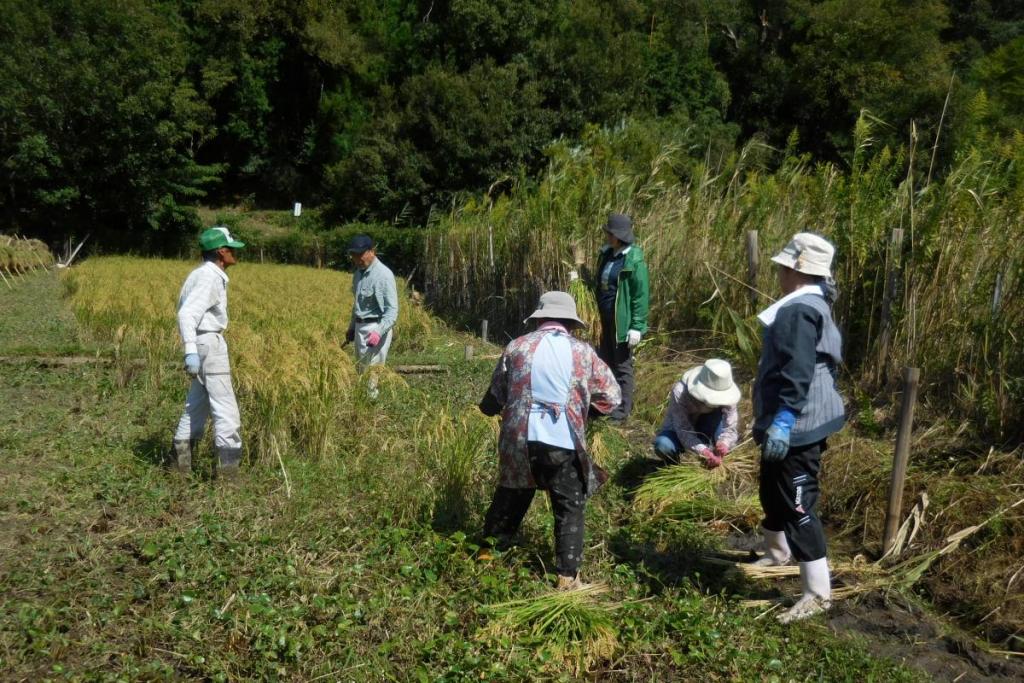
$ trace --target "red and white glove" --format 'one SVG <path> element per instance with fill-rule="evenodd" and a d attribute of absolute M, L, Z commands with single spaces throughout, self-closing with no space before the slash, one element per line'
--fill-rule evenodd
<path fill-rule="evenodd" d="M 704 466 L 708 469 L 714 469 L 721 465 L 722 461 L 722 458 L 709 448 L 703 445 L 698 452 L 704 461 Z"/>
<path fill-rule="evenodd" d="M 725 457 L 728 453 L 729 449 L 725 442 L 721 441 L 716 443 L 714 448 L 714 452 L 720 459 Z"/>
<path fill-rule="evenodd" d="M 375 347 L 379 344 L 381 340 L 381 336 L 379 332 L 373 331 L 368 334 L 366 342 L 368 347 Z"/>

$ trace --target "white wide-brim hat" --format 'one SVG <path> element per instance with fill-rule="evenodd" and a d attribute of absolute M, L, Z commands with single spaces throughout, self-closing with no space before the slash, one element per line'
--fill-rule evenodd
<path fill-rule="evenodd" d="M 803 232 L 796 234 L 780 252 L 771 258 L 771 261 L 804 274 L 831 278 L 831 265 L 835 251 L 834 246 L 824 238 L 814 233 Z"/>
<path fill-rule="evenodd" d="M 716 407 L 734 405 L 738 403 L 741 397 L 741 391 L 732 378 L 731 366 L 727 361 L 719 359 L 709 359 L 703 365 L 692 368 L 683 374 L 682 380 L 689 394 L 706 405 Z"/>
<path fill-rule="evenodd" d="M 560 291 L 550 291 L 542 294 L 539 300 L 538 307 L 524 322 L 534 319 L 557 319 L 574 321 L 584 328 L 586 324 L 577 316 L 576 302 L 570 294 Z"/>

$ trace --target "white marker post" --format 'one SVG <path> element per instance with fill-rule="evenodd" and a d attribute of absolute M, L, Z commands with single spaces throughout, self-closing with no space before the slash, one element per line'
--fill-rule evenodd
<path fill-rule="evenodd" d="M 293 216 L 298 218 L 301 214 L 302 203 L 296 202 L 294 203 Z"/>

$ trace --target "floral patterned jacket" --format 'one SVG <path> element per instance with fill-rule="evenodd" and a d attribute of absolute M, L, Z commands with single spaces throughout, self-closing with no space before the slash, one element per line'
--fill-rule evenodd
<path fill-rule="evenodd" d="M 490 414 L 484 407 L 488 402 L 501 407 L 501 427 L 499 437 L 499 485 L 508 488 L 537 488 L 531 469 L 528 454 L 528 423 L 532 403 L 531 376 L 533 356 L 542 338 L 555 330 L 543 329 L 523 335 L 508 344 L 496 366 L 488 393 L 480 408 Z M 590 406 L 605 414 L 610 413 L 621 401 L 620 388 L 611 371 L 590 345 L 570 336 L 573 361 L 572 382 L 566 412 L 583 475 L 586 495 L 592 495 L 608 478 L 607 473 L 589 458 L 585 436 L 586 421 Z"/>

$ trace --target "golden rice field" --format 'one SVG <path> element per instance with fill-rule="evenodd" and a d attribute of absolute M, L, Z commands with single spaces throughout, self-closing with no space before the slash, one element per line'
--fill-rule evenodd
<path fill-rule="evenodd" d="M 281 451 L 295 450 L 299 454 L 319 458 L 332 450 L 339 428 L 362 405 L 360 387 L 351 348 L 341 349 L 351 307 L 351 274 L 293 266 L 243 263 L 229 269 L 229 325 L 226 334 L 250 454 L 260 460 L 274 461 Z M 113 345 L 127 373 L 133 372 L 131 362 L 144 358 L 146 379 L 157 384 L 181 381 L 182 350 L 175 315 L 180 286 L 197 263 L 125 257 L 92 258 L 64 275 L 64 286 L 79 322 L 95 341 Z M 392 354 L 419 351 L 438 330 L 429 315 L 406 299 L 403 281 L 399 283 L 402 304 Z M 401 378 L 387 370 L 380 370 L 382 389 L 402 383 Z"/>

